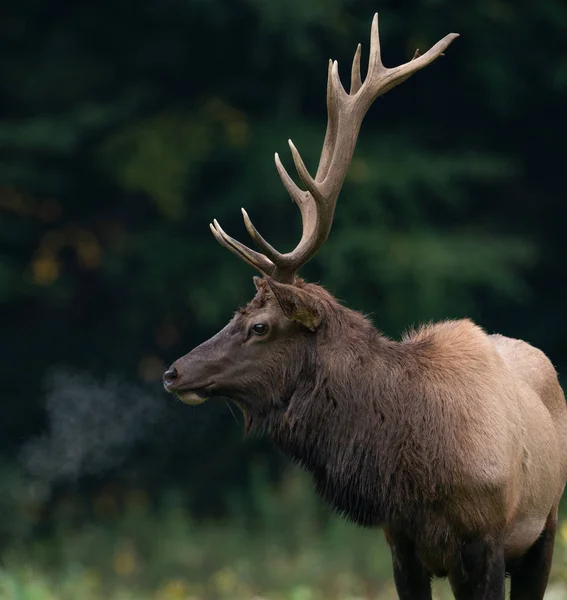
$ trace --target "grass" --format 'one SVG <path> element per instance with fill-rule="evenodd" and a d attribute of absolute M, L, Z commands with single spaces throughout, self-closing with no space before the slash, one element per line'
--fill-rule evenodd
<path fill-rule="evenodd" d="M 296 469 L 290 469 L 281 487 L 271 487 L 260 477 L 253 494 L 254 507 L 237 498 L 232 501 L 233 513 L 223 521 L 197 522 L 187 514 L 180 495 L 173 492 L 166 494 L 158 507 L 150 507 L 147 495 L 140 491 L 132 491 L 119 501 L 110 494 L 99 496 L 93 502 L 93 518 L 76 525 L 63 515 L 54 535 L 47 540 L 14 541 L 5 552 L 5 570 L 0 572 L 0 599 L 5 600 L 335 600 L 386 600 L 396 598 L 391 576 L 390 557 L 381 532 L 377 530 L 364 530 L 328 514 L 316 498 L 309 479 Z M 563 522 L 558 536 L 556 556 L 548 599 L 553 600 L 567 599 L 567 522 Z M 436 599 L 452 598 L 447 583 L 435 582 Z"/>

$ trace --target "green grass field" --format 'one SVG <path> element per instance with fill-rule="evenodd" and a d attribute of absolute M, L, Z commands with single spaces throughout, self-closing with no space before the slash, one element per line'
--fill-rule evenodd
<path fill-rule="evenodd" d="M 197 523 L 188 517 L 179 495 L 171 493 L 165 496 L 159 507 L 150 509 L 147 494 L 134 490 L 118 501 L 110 493 L 94 498 L 92 519 L 80 525 L 72 524 L 72 505 L 62 510 L 56 532 L 47 539 L 11 543 L 5 554 L 5 570 L 0 573 L 0 599 L 5 600 L 348 600 L 392 599 L 396 597 L 392 581 L 389 554 L 380 531 L 361 529 L 329 514 L 316 498 L 308 478 L 294 468 L 276 490 L 259 480 L 253 495 L 255 506 L 243 508 L 241 500 L 235 498 L 233 514 L 223 522 Z M 567 599 L 567 524 L 565 520 L 558 535 L 552 581 L 548 594 L 551 600 Z M 452 598 L 446 582 L 434 582 L 436 599 Z"/>

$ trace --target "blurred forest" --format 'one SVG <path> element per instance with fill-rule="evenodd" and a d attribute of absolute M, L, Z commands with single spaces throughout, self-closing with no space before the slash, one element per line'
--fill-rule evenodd
<path fill-rule="evenodd" d="M 325 131 L 327 59 L 338 59 L 343 82 L 348 81 L 351 58 L 359 41 L 366 58 L 372 13 L 379 11 L 384 64 L 390 67 L 410 59 L 416 47 L 424 51 L 450 31 L 462 34 L 442 58 L 375 103 L 365 121 L 327 244 L 302 272 L 306 278 L 321 282 L 348 305 L 369 314 L 380 329 L 393 337 L 419 322 L 467 315 L 491 332 L 522 338 L 546 351 L 562 375 L 567 369 L 567 205 L 564 188 L 567 90 L 567 4 L 562 0 L 507 0 L 372 2 L 365 0 L 152 0 L 79 3 L 5 0 L 0 23 L 0 321 L 3 342 L 0 357 L 0 510 L 0 546 L 7 549 L 48 539 L 88 547 L 93 538 L 73 538 L 98 519 L 116 518 L 133 497 L 155 523 L 145 537 L 155 541 L 158 529 L 182 536 L 160 512 L 173 501 L 182 526 L 195 533 L 200 523 L 252 522 L 261 512 L 274 527 L 289 528 L 295 518 L 305 530 L 331 518 L 314 500 L 290 501 L 285 495 L 301 478 L 264 439 L 242 440 L 241 417 L 220 400 L 192 410 L 162 392 L 160 381 L 164 367 L 215 332 L 253 295 L 252 270 L 216 243 L 207 226 L 214 217 L 234 236 L 248 243 L 239 208 L 243 205 L 266 238 L 283 251 L 293 248 L 301 235 L 299 212 L 288 198 L 272 163 L 275 150 L 292 172 L 287 139 L 292 138 L 311 170 L 316 166 Z M 37 550 L 37 560 L 48 566 L 65 556 Z M 167 598 L 188 598 L 182 587 L 164 592 Z M 386 554 L 378 566 L 390 575 Z M 312 501 L 311 519 L 300 515 Z M 115 572 L 130 570 L 115 559 Z M 325 547 L 316 560 L 326 563 Z"/>

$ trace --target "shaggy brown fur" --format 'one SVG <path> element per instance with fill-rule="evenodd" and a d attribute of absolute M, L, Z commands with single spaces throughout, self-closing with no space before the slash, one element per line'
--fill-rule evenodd
<path fill-rule="evenodd" d="M 363 526 L 385 526 L 392 549 L 398 589 L 415 598 L 432 575 L 450 576 L 457 597 L 473 597 L 462 591 L 458 572 L 466 568 L 468 547 L 478 569 L 512 570 L 554 521 L 567 476 L 567 408 L 554 368 L 543 353 L 524 342 L 487 334 L 468 319 L 427 325 L 406 335 L 399 343 L 382 336 L 364 316 L 341 305 L 323 287 L 298 280 L 293 285 L 255 278 L 258 294 L 219 334 L 173 364 L 177 378 L 166 387 L 191 404 L 210 395 L 229 396 L 244 410 L 247 429 L 263 429 L 282 450 L 312 473 L 318 493 L 342 515 Z M 396 564 L 411 563 L 411 555 L 424 574 L 416 590 L 396 569 Z M 503 583 L 496 576 L 492 591 L 475 597 L 500 597 Z M 268 332 L 258 337 L 251 328 L 258 323 L 266 324 Z M 551 556 L 538 576 L 546 580 Z M 489 548 L 491 553 L 484 568 L 478 564 Z"/>

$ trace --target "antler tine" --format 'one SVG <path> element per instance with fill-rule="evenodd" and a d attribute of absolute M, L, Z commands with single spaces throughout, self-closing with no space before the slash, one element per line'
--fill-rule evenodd
<path fill-rule="evenodd" d="M 378 22 L 378 13 L 375 13 L 371 26 L 370 45 L 369 65 L 368 67 L 367 80 L 374 76 L 376 72 L 384 69 L 381 58 L 381 52 Z"/>
<path fill-rule="evenodd" d="M 282 255 L 268 242 L 261 235 L 253 224 L 244 208 L 241 208 L 241 210 L 245 226 L 250 236 L 255 242 L 258 247 L 269 257 L 272 262 L 275 261 L 281 260 Z"/>
<path fill-rule="evenodd" d="M 288 142 L 296 169 L 301 179 L 316 202 L 318 204 L 324 203 L 325 200 L 322 196 L 317 183 L 310 174 L 305 165 L 297 149 L 291 140 L 288 140 Z"/>
<path fill-rule="evenodd" d="M 350 93 L 346 92 L 341 82 L 336 61 L 329 61 L 327 92 L 327 128 L 316 176 L 311 176 L 298 151 L 289 139 L 289 144 L 295 166 L 300 178 L 307 190 L 300 189 L 287 172 L 276 153 L 275 158 L 276 168 L 284 186 L 292 199 L 300 208 L 303 226 L 301 239 L 294 250 L 285 254 L 280 253 L 263 238 L 252 223 L 246 211 L 242 209 L 243 218 L 248 232 L 262 253 L 256 252 L 227 235 L 215 220 L 211 229 L 217 241 L 263 273 L 284 282 L 293 282 L 297 270 L 311 258 L 328 237 L 331 228 L 337 199 L 353 155 L 361 124 L 367 111 L 377 97 L 384 94 L 439 57 L 459 34 L 449 34 L 422 55 L 417 52 L 409 62 L 394 68 L 387 68 L 382 64 L 377 13 L 372 22 L 370 40 L 369 63 L 366 78 L 362 81 L 360 68 L 361 48 L 359 43 L 354 56 L 351 71 Z"/>
<path fill-rule="evenodd" d="M 327 93 L 326 97 L 327 109 L 327 127 L 320 159 L 315 179 L 319 181 L 323 179 L 325 173 L 327 173 L 332 156 L 332 150 L 337 133 L 338 119 L 338 99 L 335 85 L 334 84 L 333 70 L 339 66 L 335 67 L 336 61 L 329 60 L 327 82 Z"/>
<path fill-rule="evenodd" d="M 353 61 L 351 72 L 351 80 L 350 95 L 354 95 L 358 92 L 362 85 L 361 72 L 360 68 L 361 48 L 361 44 L 358 44 L 356 52 Z"/>
<path fill-rule="evenodd" d="M 213 224 L 209 224 L 210 229 L 217 241 L 224 247 L 238 256 L 250 265 L 265 275 L 272 275 L 275 270 L 275 265 L 265 256 L 249 248 L 224 232 L 224 231 L 216 219 L 214 219 Z"/>
<path fill-rule="evenodd" d="M 284 186 L 291 198 L 296 204 L 301 205 L 305 200 L 307 193 L 299 188 L 287 172 L 281 161 L 277 152 L 276 151 L 274 158 L 277 171 Z"/>
<path fill-rule="evenodd" d="M 370 54 L 368 74 L 364 83 L 367 90 L 365 99 L 368 107 L 378 96 L 383 95 L 429 64 L 442 55 L 444 51 L 460 34 L 453 33 L 446 35 L 424 54 L 420 55 L 417 51 L 409 62 L 393 68 L 386 68 L 382 63 L 378 27 L 378 14 L 375 14 L 372 25 Z"/>

